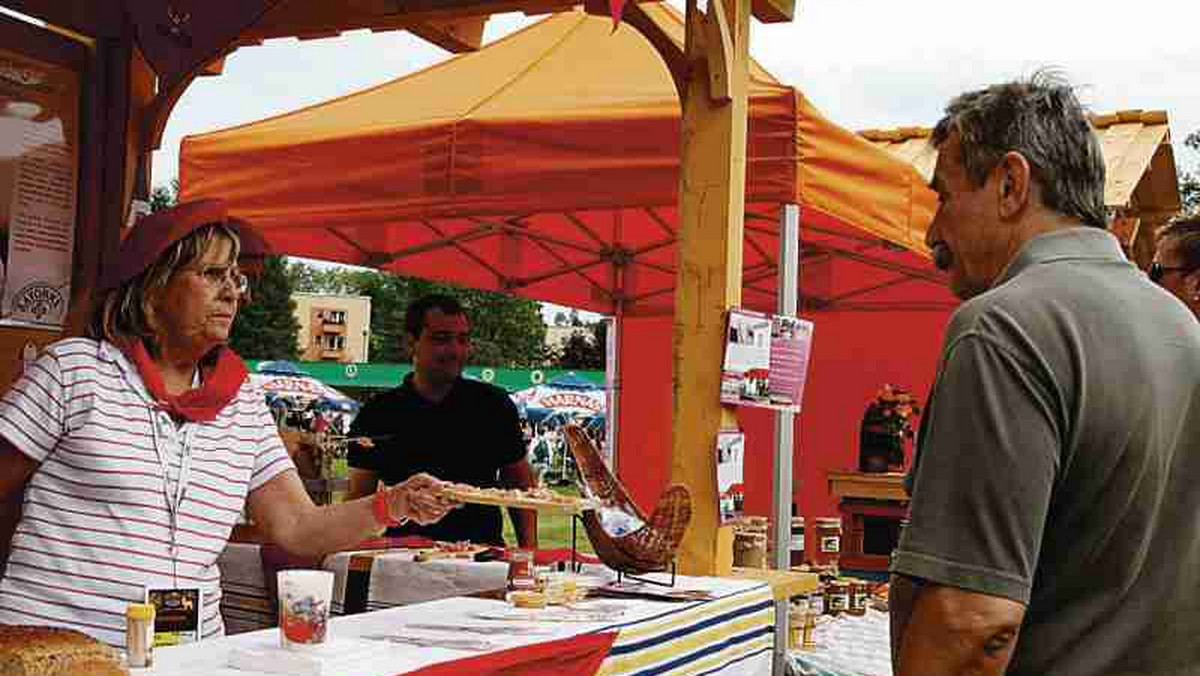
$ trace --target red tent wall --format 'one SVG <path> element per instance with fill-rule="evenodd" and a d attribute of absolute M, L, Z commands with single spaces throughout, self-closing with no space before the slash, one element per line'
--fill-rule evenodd
<path fill-rule="evenodd" d="M 795 421 L 794 491 L 801 515 L 811 523 L 814 517 L 837 515 L 837 501 L 828 491 L 827 471 L 856 468 L 858 432 L 865 406 L 884 382 L 908 388 L 924 403 L 932 383 L 949 310 L 934 311 L 822 312 L 802 315 L 815 323 L 814 343 L 801 414 Z M 619 417 L 619 475 L 643 510 L 651 508 L 670 478 L 672 366 L 672 319 L 668 317 L 626 319 L 622 337 L 620 370 L 621 394 Z M 765 516 L 771 513 L 774 435 L 774 415 L 770 410 L 741 408 L 737 418 L 746 435 L 746 513 Z M 913 294 L 948 299 L 949 295 L 935 288 Z"/>

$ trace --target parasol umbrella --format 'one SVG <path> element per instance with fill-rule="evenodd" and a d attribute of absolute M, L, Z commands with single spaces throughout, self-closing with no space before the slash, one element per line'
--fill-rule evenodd
<path fill-rule="evenodd" d="M 276 375 L 303 376 L 309 376 L 309 374 L 293 362 L 286 360 L 273 360 L 261 362 L 256 369 L 257 373 Z"/>

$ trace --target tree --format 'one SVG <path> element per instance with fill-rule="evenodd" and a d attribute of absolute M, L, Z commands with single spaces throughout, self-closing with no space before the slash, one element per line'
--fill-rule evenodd
<path fill-rule="evenodd" d="M 179 182 L 177 178 L 171 180 L 170 186 L 158 186 L 153 189 L 150 196 L 150 200 L 151 212 L 157 212 L 168 208 L 177 204 L 179 189 Z"/>
<path fill-rule="evenodd" d="M 359 273 L 355 278 L 355 293 L 371 297 L 371 353 L 373 361 L 388 362 L 405 362 L 409 360 L 404 338 L 404 313 L 410 298 L 407 279 L 387 273 L 371 271 Z"/>
<path fill-rule="evenodd" d="M 273 256 L 265 258 L 261 277 L 252 282 L 252 299 L 240 309 L 230 336 L 229 345 L 244 359 L 297 359 L 299 354 L 298 341 L 299 323 L 295 316 L 295 303 L 292 299 L 292 286 L 286 272 L 286 265 L 282 257 Z"/>
<path fill-rule="evenodd" d="M 495 292 L 466 288 L 415 278 L 408 278 L 409 299 L 415 299 L 430 293 L 443 293 L 456 298 L 465 306 L 470 323 L 472 348 L 469 363 L 475 365 L 486 365 L 510 368 L 525 368 L 545 365 L 548 356 L 544 347 L 545 329 L 538 304 L 534 301 Z"/>
<path fill-rule="evenodd" d="M 1182 173 L 1179 182 L 1179 187 L 1184 214 L 1193 214 L 1200 213 L 1200 167 L 1195 171 Z M 1184 141 L 1186 147 L 1194 151 L 1200 152 L 1200 129 L 1189 134 Z"/>
<path fill-rule="evenodd" d="M 557 359 L 556 367 L 565 369 L 586 370 L 604 370 L 606 362 L 606 350 L 607 322 L 599 321 L 589 325 L 584 325 L 586 330 L 574 331 L 563 345 Z"/>

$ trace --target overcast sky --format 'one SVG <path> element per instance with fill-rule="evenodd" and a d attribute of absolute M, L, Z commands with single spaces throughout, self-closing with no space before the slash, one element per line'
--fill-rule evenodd
<path fill-rule="evenodd" d="M 1096 113 L 1132 108 L 1168 110 L 1179 171 L 1194 170 L 1200 159 L 1181 146 L 1186 133 L 1200 128 L 1200 47 L 1195 32 L 1200 23 L 1200 5 L 1184 0 L 1147 0 L 1109 5 L 1078 0 L 1007 0 L 1001 3 L 969 3 L 941 0 L 799 0 L 796 20 L 788 24 L 752 25 L 751 54 L 779 79 L 802 90 L 829 118 L 849 129 L 933 124 L 948 98 L 966 89 L 1028 73 L 1042 66 L 1055 66 L 1080 88 L 1081 99 Z M 241 49 L 229 58 L 223 76 L 198 80 L 181 99 L 168 124 L 162 148 L 154 157 L 153 184 L 164 185 L 176 175 L 178 146 L 181 137 L 256 120 L 384 82 L 449 57 L 447 53 L 404 32 L 376 34 L 357 32 L 338 38 L 301 42 L 289 39 Z M 522 15 L 502 15 L 490 20 L 484 40 L 493 40 L 531 21 Z"/>
<path fill-rule="evenodd" d="M 1200 47 L 1195 32 L 1200 23 L 1200 5 L 1186 0 L 1144 0 L 1134 3 L 1105 4 L 1078 0 L 1009 0 L 987 3 L 934 0 L 797 0 L 797 18 L 789 24 L 752 24 L 751 55 L 780 80 L 800 89 L 828 118 L 850 129 L 934 124 L 947 100 L 961 91 L 1030 73 L 1041 67 L 1054 66 L 1078 86 L 1082 101 L 1096 113 L 1135 108 L 1168 110 L 1179 171 L 1196 171 L 1200 157 L 1182 147 L 1187 132 L 1200 129 Z M 451 55 L 409 34 L 356 32 L 341 37 L 303 42 L 287 39 L 238 50 L 227 60 L 224 75 L 195 81 L 177 105 L 167 126 L 161 150 L 154 157 L 153 185 L 166 185 L 176 176 L 180 138 L 257 120 L 385 82 L 447 58 Z M 493 17 L 486 26 L 485 43 L 537 20 L 512 14 Z"/>

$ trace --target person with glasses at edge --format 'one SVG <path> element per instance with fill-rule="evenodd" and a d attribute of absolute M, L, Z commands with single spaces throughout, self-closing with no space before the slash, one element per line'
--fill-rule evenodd
<path fill-rule="evenodd" d="M 1150 279 L 1175 295 L 1200 319 L 1200 215 L 1175 218 L 1158 233 L 1156 252 L 1149 271 Z"/>
<path fill-rule="evenodd" d="M 221 200 L 199 200 L 144 217 L 122 244 L 120 258 L 105 268 L 87 337 L 66 338 L 49 346 L 0 399 L 0 497 L 11 503 L 23 494 L 22 508 L 0 584 L 0 623 L 65 626 L 121 648 L 124 644 L 126 603 L 143 601 L 146 588 L 197 588 L 201 590 L 200 633 L 205 639 L 223 634 L 217 560 L 244 508 L 269 539 L 295 554 L 318 555 L 350 547 L 406 520 L 432 524 L 456 505 L 439 496 L 439 481 L 423 473 L 366 499 L 319 507 L 310 500 L 280 439 L 262 391 L 250 384 L 244 363 L 225 343 L 248 283 L 238 266 L 239 236 Z"/>

